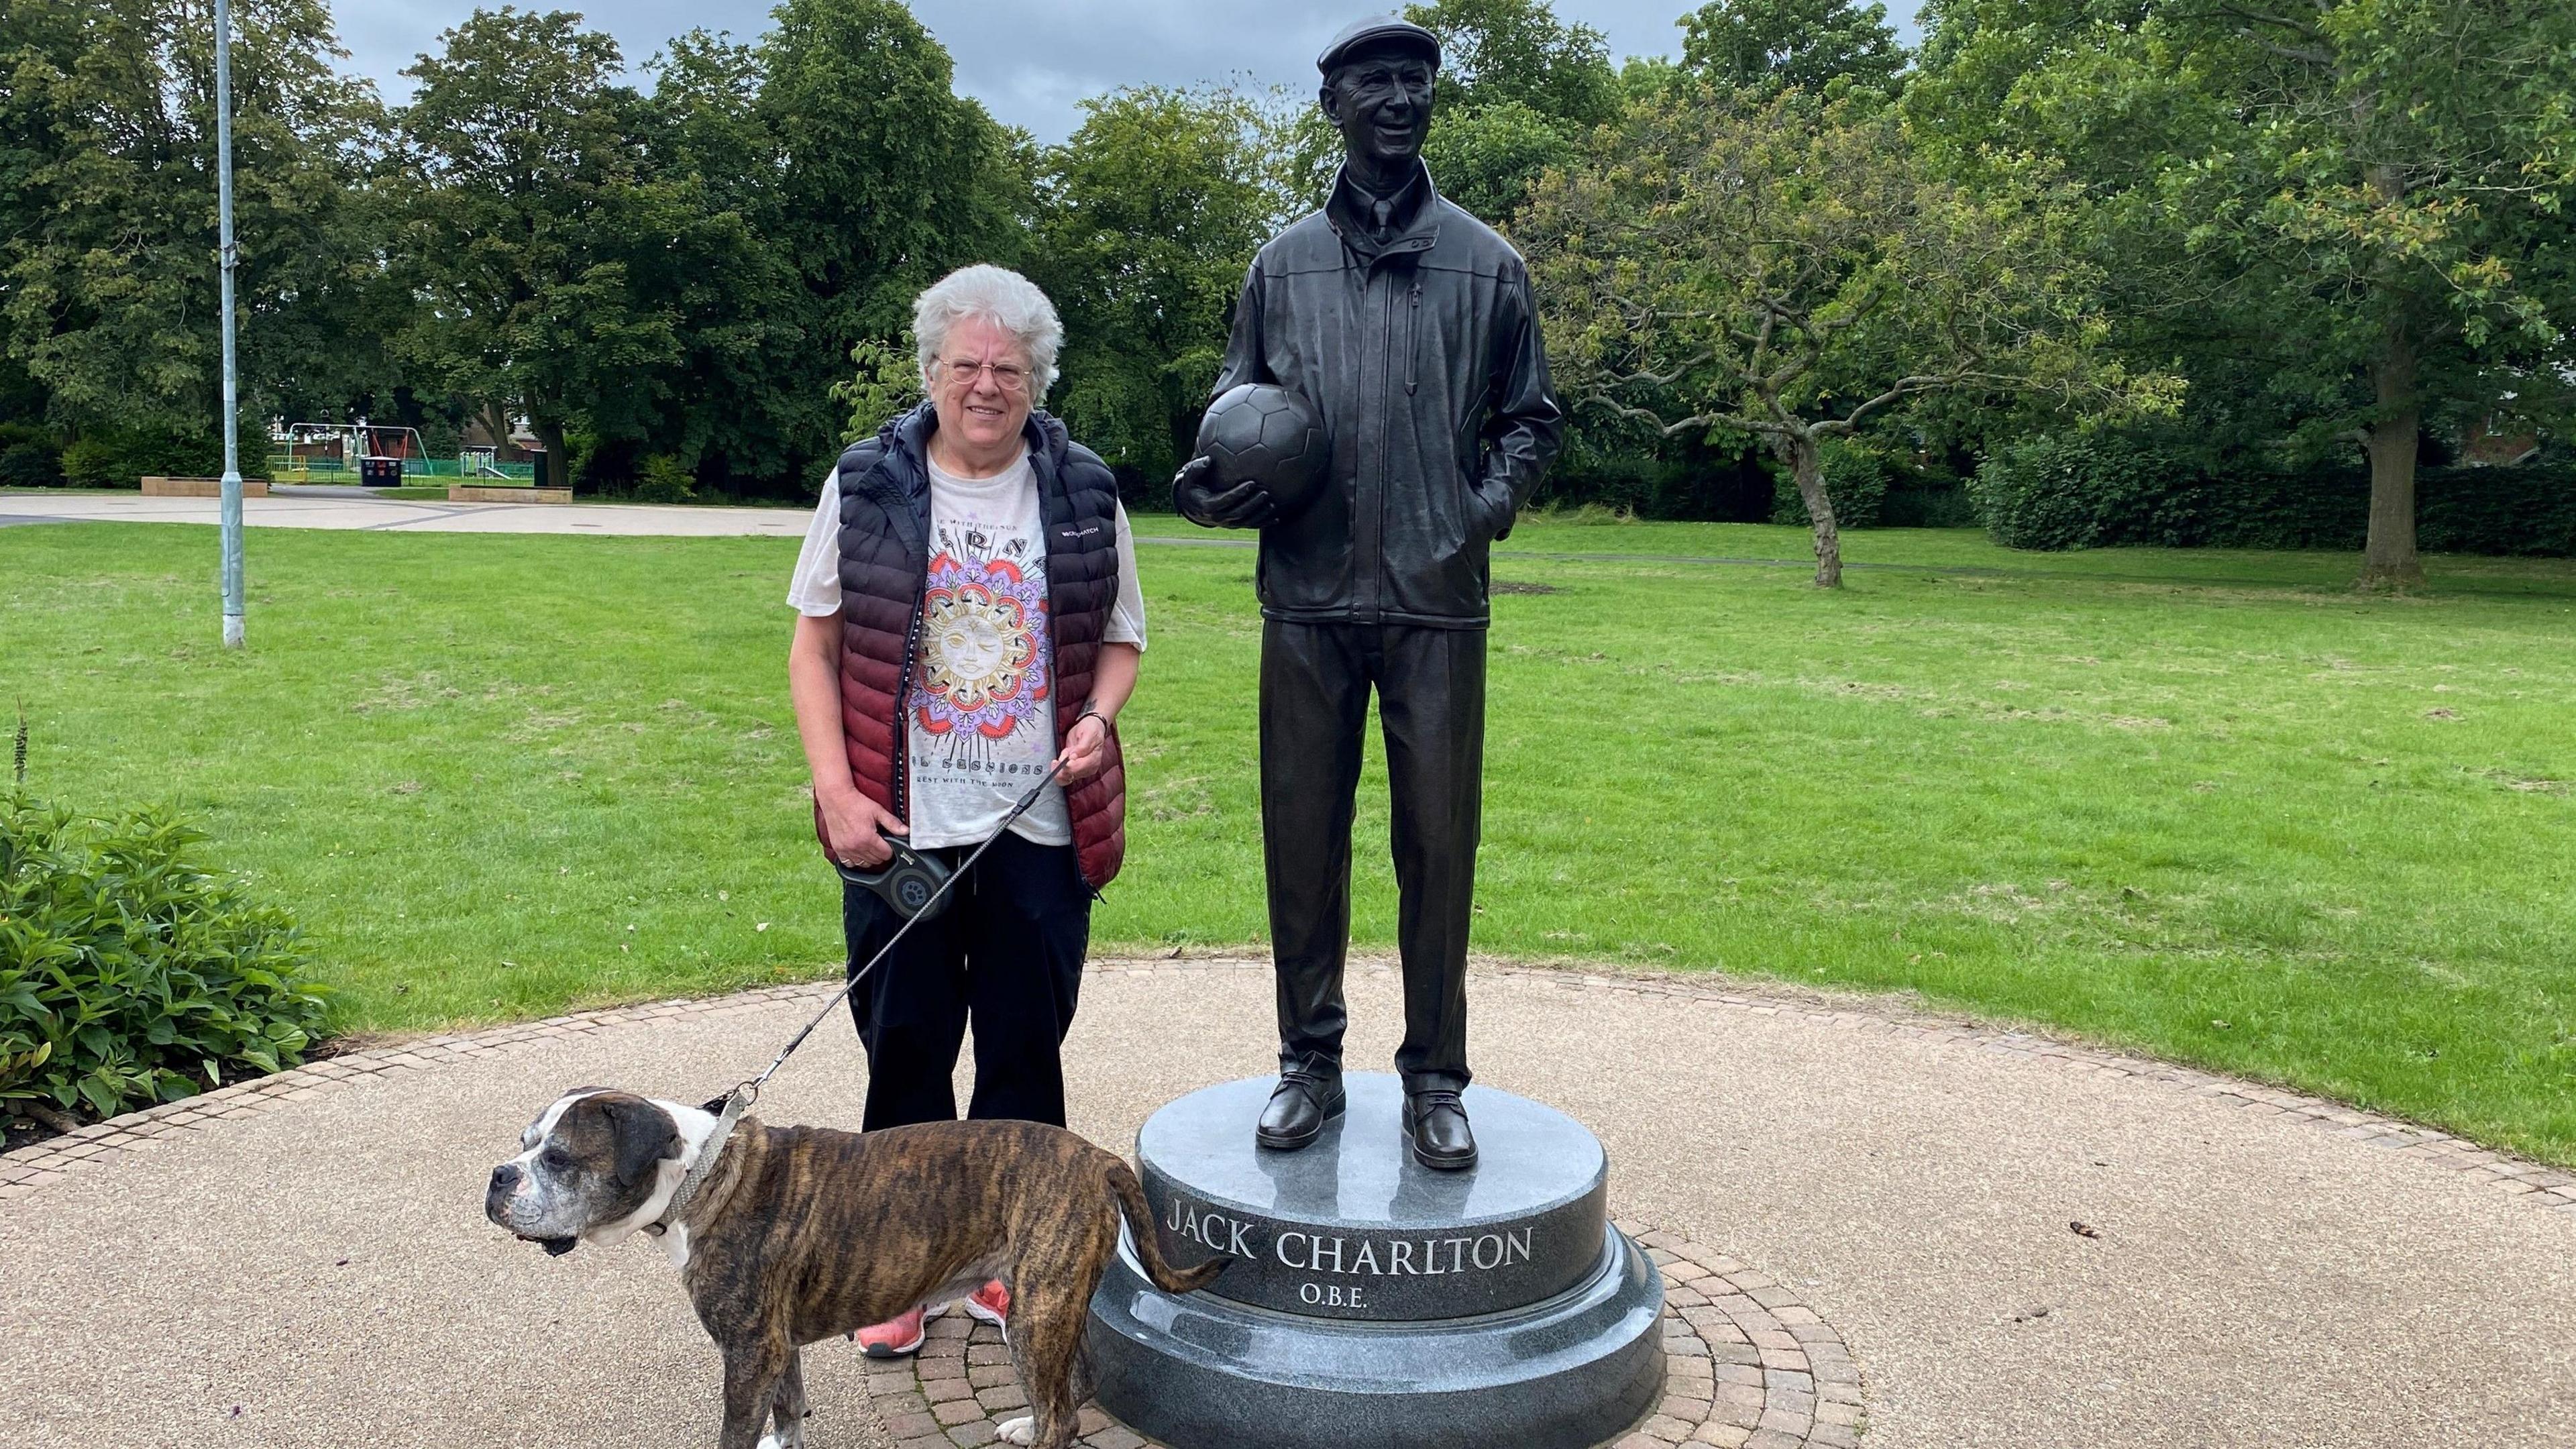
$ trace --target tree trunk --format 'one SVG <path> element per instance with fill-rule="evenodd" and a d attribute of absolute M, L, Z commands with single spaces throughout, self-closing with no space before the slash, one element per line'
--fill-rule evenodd
<path fill-rule="evenodd" d="M 1820 448 L 1814 438 L 1789 433 L 1778 438 L 1776 449 L 1792 467 L 1794 478 L 1812 524 L 1814 547 L 1818 565 L 1814 583 L 1821 588 L 1840 588 L 1842 567 L 1837 521 L 1823 480 Z"/>
<path fill-rule="evenodd" d="M 2404 589 L 2422 586 L 2424 577 L 2417 549 L 2416 476 L 2421 407 L 2416 388 L 2416 357 L 2402 321 L 2393 324 L 2371 369 L 2380 416 L 2368 431 L 2371 484 L 2364 568 L 2356 586 L 2363 589 Z"/>
<path fill-rule="evenodd" d="M 545 486 L 568 488 L 572 486 L 568 452 L 561 422 L 543 414 L 532 414 L 530 426 L 545 452 L 543 475 L 538 481 Z"/>

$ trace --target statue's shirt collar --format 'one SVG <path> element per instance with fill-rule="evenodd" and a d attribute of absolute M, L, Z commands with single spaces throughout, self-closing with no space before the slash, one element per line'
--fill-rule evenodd
<path fill-rule="evenodd" d="M 1420 219 L 1433 192 L 1427 168 L 1418 161 L 1406 183 L 1392 196 L 1380 196 L 1357 183 L 1346 165 L 1338 174 L 1326 210 L 1337 231 L 1365 263 L 1372 261 Z"/>

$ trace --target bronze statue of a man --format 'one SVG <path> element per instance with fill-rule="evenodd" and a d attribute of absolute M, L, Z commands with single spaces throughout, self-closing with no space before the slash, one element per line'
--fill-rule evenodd
<path fill-rule="evenodd" d="M 1238 302 L 1218 393 L 1243 383 L 1278 383 L 1317 408 L 1331 440 L 1331 471 L 1315 503 L 1285 517 L 1257 481 L 1221 488 L 1207 459 L 1193 459 L 1174 480 L 1179 511 L 1202 525 L 1262 528 L 1256 587 L 1265 619 L 1260 680 L 1261 803 L 1281 1045 L 1281 1079 L 1257 1126 L 1261 1146 L 1290 1151 L 1310 1143 L 1345 1105 L 1341 1076 L 1352 823 L 1369 695 L 1375 688 L 1389 769 L 1407 1031 L 1395 1058 L 1407 1096 L 1403 1127 L 1416 1161 L 1438 1170 L 1472 1167 L 1477 1150 L 1460 1095 L 1469 1082 L 1464 984 L 1480 823 L 1489 546 L 1506 532 L 1559 446 L 1563 415 L 1552 393 L 1524 261 L 1499 234 L 1438 194 L 1421 159 L 1441 52 L 1431 31 L 1383 16 L 1346 27 L 1319 56 L 1321 107 L 1345 139 L 1345 160 L 1324 208 L 1294 223 L 1258 252 Z"/>

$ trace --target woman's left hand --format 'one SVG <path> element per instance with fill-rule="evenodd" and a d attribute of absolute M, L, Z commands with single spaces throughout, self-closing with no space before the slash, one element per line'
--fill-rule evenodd
<path fill-rule="evenodd" d="M 1099 772 L 1107 762 L 1108 725 L 1098 714 L 1086 714 L 1076 721 L 1068 734 L 1065 747 L 1056 759 L 1062 783 L 1069 785 L 1088 780 Z"/>

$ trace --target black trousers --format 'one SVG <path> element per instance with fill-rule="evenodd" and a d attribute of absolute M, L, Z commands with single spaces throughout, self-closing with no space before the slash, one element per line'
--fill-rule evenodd
<path fill-rule="evenodd" d="M 1393 864 L 1400 897 L 1398 935 L 1406 1002 L 1406 1032 L 1395 1061 L 1408 1092 L 1468 1085 L 1464 984 L 1480 823 L 1486 653 L 1485 631 L 1272 621 L 1265 622 L 1260 687 L 1261 802 L 1283 1070 L 1338 1071 L 1347 1016 L 1343 988 L 1350 910 L 1351 834 L 1370 692 L 1375 689 L 1388 760 Z"/>
<path fill-rule="evenodd" d="M 941 915 L 918 924 L 850 997 L 850 1009 L 869 1058 L 870 1078 L 863 1130 L 957 1117 L 952 1077 L 969 1022 L 975 1037 L 974 1087 L 967 1116 L 979 1119 L 1021 1119 L 1067 1125 L 1060 1048 L 1074 1017 L 1087 943 L 1090 897 L 1080 879 L 1072 846 L 1039 846 L 1007 831 L 951 889 L 951 900 Z M 848 974 L 860 970 L 902 923 L 902 918 L 870 891 L 845 883 L 844 914 Z M 970 851 L 945 852 L 954 862 Z"/>

